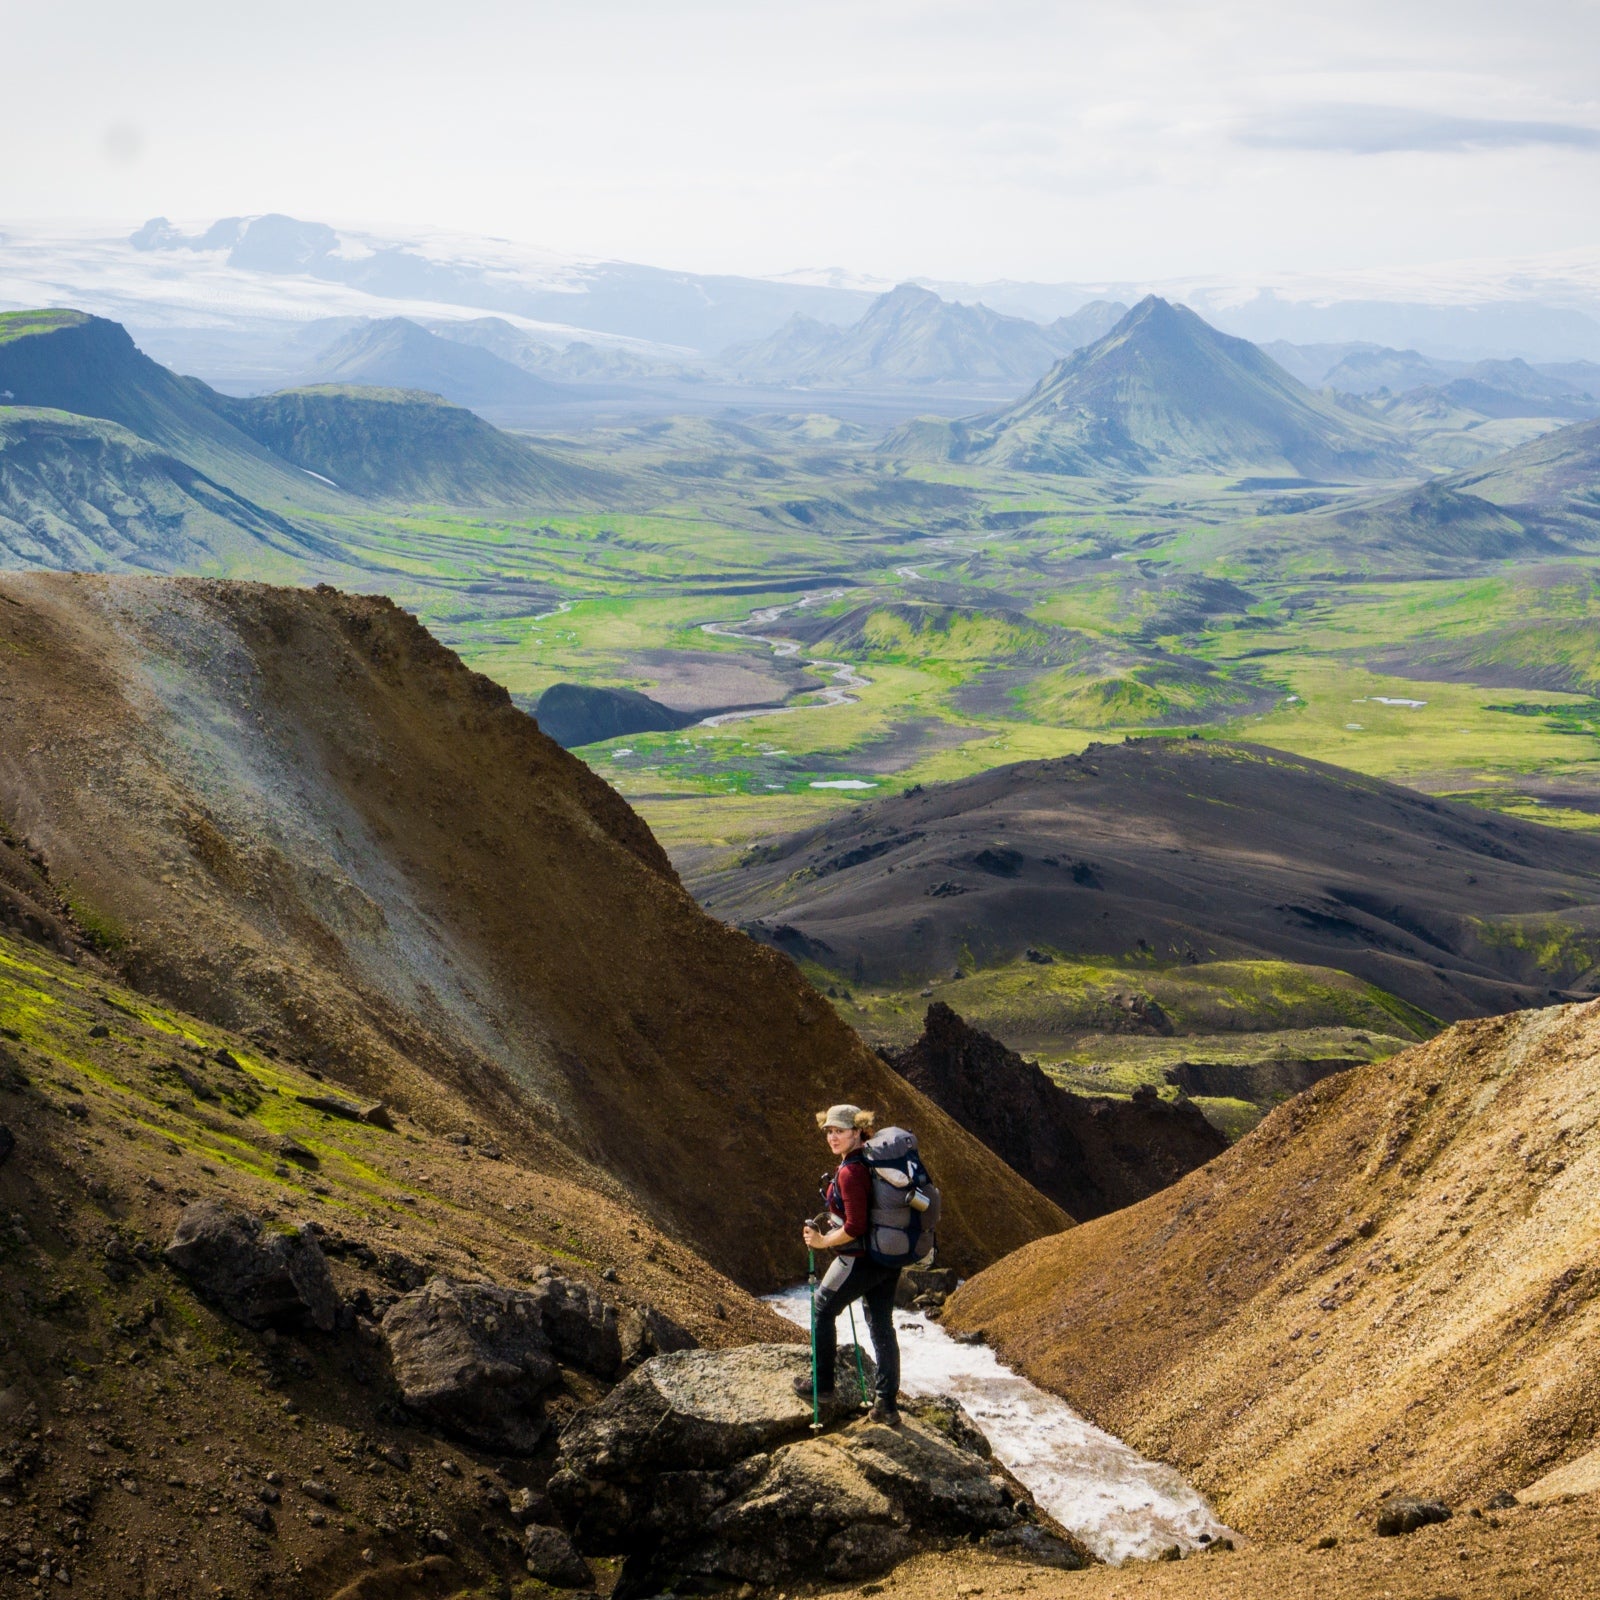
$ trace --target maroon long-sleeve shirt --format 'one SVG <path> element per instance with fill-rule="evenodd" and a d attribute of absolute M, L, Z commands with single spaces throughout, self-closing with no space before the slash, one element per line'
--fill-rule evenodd
<path fill-rule="evenodd" d="M 826 1200 L 828 1212 L 843 1218 L 843 1227 L 850 1236 L 850 1242 L 838 1248 L 836 1253 L 842 1255 L 858 1255 L 863 1253 L 868 1230 L 872 1185 L 870 1170 L 864 1158 L 857 1152 L 852 1152 L 840 1165 L 829 1185 Z"/>

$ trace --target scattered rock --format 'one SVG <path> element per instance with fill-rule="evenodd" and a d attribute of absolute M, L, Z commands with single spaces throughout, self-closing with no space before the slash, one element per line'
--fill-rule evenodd
<path fill-rule="evenodd" d="M 562 1588 L 592 1587 L 594 1580 L 591 1571 L 566 1534 L 556 1527 L 533 1523 L 525 1528 L 524 1549 L 528 1573 L 541 1581 Z"/>
<path fill-rule="evenodd" d="M 318 1165 L 319 1159 L 315 1153 L 292 1138 L 284 1135 L 276 1143 L 276 1152 L 285 1159 L 302 1165 L 313 1166 Z"/>
<path fill-rule="evenodd" d="M 240 1508 L 240 1515 L 242 1519 L 262 1532 L 271 1533 L 275 1528 L 275 1520 L 270 1510 L 264 1505 L 252 1505 L 246 1504 Z"/>
<path fill-rule="evenodd" d="M 896 1306 L 903 1309 L 917 1302 L 933 1305 L 941 1304 L 956 1289 L 959 1279 L 954 1269 L 909 1267 L 902 1271 L 896 1290 Z"/>
<path fill-rule="evenodd" d="M 108 1038 L 110 1033 L 109 1027 L 104 1024 L 95 1024 L 89 1030 L 88 1036 L 93 1039 L 101 1039 Z"/>
<path fill-rule="evenodd" d="M 307 1480 L 300 1485 L 301 1493 L 308 1498 L 329 1506 L 336 1504 L 336 1494 L 328 1484 L 319 1480 Z"/>
<path fill-rule="evenodd" d="M 168 1265 L 188 1278 L 199 1295 L 239 1322 L 258 1329 L 280 1322 L 307 1322 L 324 1332 L 332 1332 L 337 1320 L 338 1300 L 329 1269 L 315 1234 L 307 1229 L 286 1233 L 266 1228 L 255 1216 L 231 1212 L 217 1201 L 203 1201 L 187 1206 L 163 1255 Z"/>
<path fill-rule="evenodd" d="M 557 1378 L 557 1367 L 545 1331 L 538 1296 L 486 1284 L 464 1284 L 436 1276 L 392 1305 L 381 1323 L 396 1378 L 406 1405 L 437 1425 L 493 1449 L 519 1454 L 535 1450 L 547 1426 L 538 1398 Z"/>
<path fill-rule="evenodd" d="M 1393 1497 L 1379 1508 L 1376 1525 L 1377 1535 L 1386 1537 L 1410 1534 L 1425 1526 L 1450 1520 L 1453 1512 L 1440 1500 L 1408 1497 Z"/>
<path fill-rule="evenodd" d="M 361 1122 L 393 1131 L 392 1117 L 383 1103 L 378 1102 L 363 1106 L 338 1096 L 328 1095 L 297 1095 L 295 1100 L 311 1108 L 342 1119 Z"/>

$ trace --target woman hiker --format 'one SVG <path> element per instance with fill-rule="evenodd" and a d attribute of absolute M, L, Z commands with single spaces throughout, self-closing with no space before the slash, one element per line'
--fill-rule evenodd
<path fill-rule="evenodd" d="M 817 1114 L 817 1120 L 839 1165 L 826 1190 L 826 1216 L 806 1223 L 802 1234 L 808 1250 L 831 1250 L 836 1254 L 815 1295 L 815 1376 L 818 1400 L 825 1401 L 833 1395 L 837 1341 L 835 1320 L 839 1312 L 858 1299 L 863 1302 L 876 1363 L 875 1399 L 869 1416 L 876 1422 L 897 1426 L 900 1356 L 892 1313 L 901 1267 L 877 1264 L 868 1258 L 866 1251 L 873 1177 L 861 1150 L 874 1129 L 875 1113 L 842 1103 Z M 810 1399 L 814 1377 L 807 1375 L 795 1379 L 796 1391 Z M 814 1223 L 825 1220 L 833 1226 L 822 1232 Z"/>

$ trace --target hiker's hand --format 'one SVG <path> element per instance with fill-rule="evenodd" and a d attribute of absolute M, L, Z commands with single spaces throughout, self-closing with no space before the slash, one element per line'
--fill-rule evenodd
<path fill-rule="evenodd" d="M 823 1247 L 822 1242 L 823 1237 L 811 1223 L 807 1222 L 803 1227 L 803 1239 L 808 1249 L 817 1249 Z"/>

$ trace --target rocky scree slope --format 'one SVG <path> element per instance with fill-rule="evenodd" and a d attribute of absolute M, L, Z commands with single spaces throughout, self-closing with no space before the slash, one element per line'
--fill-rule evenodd
<path fill-rule="evenodd" d="M 943 1001 L 929 1005 L 922 1035 L 904 1050 L 884 1054 L 901 1074 L 1079 1222 L 1131 1205 L 1212 1159 L 1227 1147 L 1227 1140 L 1191 1103 L 1162 1101 L 1151 1088 L 1136 1092 L 1131 1100 L 1069 1093 L 993 1036 L 971 1027 Z"/>
<path fill-rule="evenodd" d="M 0 813 L 134 985 L 311 1064 L 349 1091 L 397 1105 L 431 1128 L 477 1127 L 515 1158 L 636 1206 L 748 1287 L 773 1288 L 796 1276 L 795 1220 L 808 1212 L 823 1159 L 811 1112 L 846 1095 L 916 1129 L 950 1199 L 940 1247 L 967 1271 L 1064 1224 L 1063 1214 L 869 1052 L 785 957 L 704 915 L 681 887 L 648 829 L 615 793 L 389 601 L 241 584 L 29 574 L 0 582 Z"/>
<path fill-rule="evenodd" d="M 1600 1386 L 1588 1355 L 1600 1327 L 1600 1005 L 1590 1003 L 1460 1023 L 1428 1043 L 1326 1080 L 1281 1108 L 1210 1165 L 1135 1206 L 1030 1246 L 966 1284 L 945 1306 L 945 1326 L 983 1333 L 1004 1358 L 1140 1449 L 1188 1472 L 1232 1525 L 1267 1539 L 1370 1532 L 1378 1505 L 1395 1492 L 1438 1494 L 1452 1506 L 1514 1492 L 1593 1448 L 1600 1433 Z"/>
<path fill-rule="evenodd" d="M 709 910 L 852 981 L 900 986 L 944 974 L 954 965 L 986 967 L 1020 959 L 1030 946 L 1070 957 L 1120 957 L 1154 963 L 1269 958 L 1347 971 L 1430 1015 L 1447 1019 L 1532 1005 L 1600 982 L 1600 842 L 1569 831 L 1525 824 L 1263 746 L 1184 739 L 1144 739 L 1088 748 L 1081 756 L 1017 764 L 858 807 L 819 827 L 759 843 L 731 865 L 697 874 L 691 885 Z"/>
<path fill-rule="evenodd" d="M 639 1213 L 559 1173 L 525 1166 L 463 1128 L 433 1131 L 392 1108 L 374 1109 L 259 1044 L 122 987 L 91 962 L 0 933 L 0 1579 L 113 1597 L 253 1594 L 297 1600 L 344 1592 L 416 1596 L 521 1579 L 558 1533 L 544 1492 L 559 1428 L 653 1350 L 793 1339 L 794 1330 Z M 21 856 L 5 864 L 40 907 L 50 894 Z"/>

